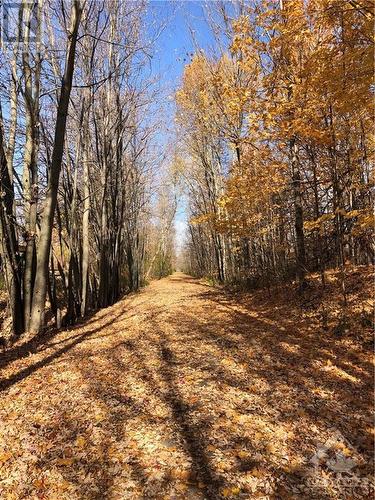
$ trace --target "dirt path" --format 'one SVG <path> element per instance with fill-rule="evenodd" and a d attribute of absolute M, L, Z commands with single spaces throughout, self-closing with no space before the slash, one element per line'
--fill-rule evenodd
<path fill-rule="evenodd" d="M 317 332 L 306 323 L 284 310 L 253 303 L 250 298 L 234 300 L 224 293 L 177 272 L 172 277 L 155 282 L 142 291 L 95 315 L 83 325 L 51 336 L 47 342 L 35 341 L 12 350 L 1 359 L 0 499 L 180 499 L 209 498 L 365 498 L 369 492 L 371 441 L 371 367 L 366 353 L 340 340 L 316 338 Z"/>

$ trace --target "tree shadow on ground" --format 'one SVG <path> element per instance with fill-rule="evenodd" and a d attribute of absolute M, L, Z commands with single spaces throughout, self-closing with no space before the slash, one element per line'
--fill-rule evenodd
<path fill-rule="evenodd" d="M 238 485 L 244 498 L 254 498 L 260 493 L 274 499 L 291 497 L 329 500 L 334 495 L 319 479 L 329 472 L 324 466 L 315 470 L 309 461 L 316 448 L 314 425 L 324 437 L 336 430 L 368 460 L 372 453 L 367 420 L 371 415 L 372 368 L 361 351 L 339 339 L 330 338 L 301 319 L 298 323 L 286 310 L 279 307 L 277 313 L 266 305 L 256 306 L 231 298 L 221 290 L 204 289 L 199 284 L 196 290 L 190 289 L 187 301 L 170 298 L 167 307 L 156 300 L 143 311 L 141 302 L 133 312 L 121 311 L 114 317 L 97 327 L 55 342 L 51 349 L 58 349 L 2 382 L 3 390 L 66 354 L 78 380 L 79 396 L 67 393 L 57 401 L 58 417 L 45 434 L 56 441 L 53 449 L 39 463 L 41 470 L 58 457 L 63 459 L 81 434 L 85 440 L 85 454 L 73 463 L 61 467 L 61 475 L 76 491 L 78 497 L 93 500 L 117 498 L 163 498 L 167 492 L 171 497 L 221 499 L 231 495 L 231 488 Z M 144 318 L 134 331 L 129 331 L 129 323 L 123 322 L 143 312 Z M 181 281 L 190 287 L 198 281 L 180 275 L 170 280 L 180 286 Z M 158 469 L 164 439 L 168 441 L 163 456 L 165 469 Z M 77 414 L 76 404 L 87 402 L 87 413 Z M 178 469 L 180 456 L 189 466 L 188 474 Z M 105 414 L 96 422 L 94 408 L 101 409 Z M 186 489 L 177 493 L 172 489 L 182 483 Z M 253 490 L 246 487 L 248 478 L 255 481 Z M 134 482 L 134 493 L 123 490 Z M 84 482 L 90 475 L 91 483 Z"/>
<path fill-rule="evenodd" d="M 218 476 L 210 465 L 205 450 L 207 447 L 204 436 L 207 431 L 207 425 L 204 418 L 200 419 L 199 424 L 193 423 L 189 414 L 190 410 L 190 406 L 184 402 L 176 383 L 176 376 L 173 365 L 175 360 L 173 352 L 168 345 L 167 341 L 160 331 L 160 355 L 162 362 L 160 373 L 168 388 L 165 398 L 165 402 L 170 405 L 174 419 L 186 446 L 187 453 L 191 458 L 192 468 L 191 475 L 194 480 L 202 484 L 206 499 L 213 500 L 220 497 L 220 489 L 223 485 L 222 479 Z"/>
<path fill-rule="evenodd" d="M 81 343 L 90 338 L 96 333 L 100 332 L 105 327 L 113 324 L 122 313 L 120 313 L 109 321 L 97 328 L 92 329 L 60 341 L 65 345 L 44 357 L 37 362 L 32 364 L 8 377 L 4 379 L 0 379 L 0 392 L 6 390 L 14 384 L 21 381 L 43 367 L 46 366 Z M 36 352 L 35 350 L 30 350 L 30 346 L 32 343 L 34 349 L 44 343 L 49 339 L 44 337 L 40 340 L 36 339 L 34 344 L 30 340 L 30 344 L 21 346 L 21 349 L 9 354 L 9 356 L 6 360 L 6 363 L 25 357 L 31 353 Z M 51 338 L 58 332 L 54 332 L 49 338 Z M 80 328 L 77 326 L 70 331 Z M 13 356 L 18 356 L 14 358 Z"/>

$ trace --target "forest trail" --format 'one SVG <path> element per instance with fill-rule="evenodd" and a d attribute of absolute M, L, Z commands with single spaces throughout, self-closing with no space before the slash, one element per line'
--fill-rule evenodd
<path fill-rule="evenodd" d="M 297 317 L 290 308 L 253 300 L 251 295 L 237 297 L 180 273 L 153 282 L 139 293 L 127 297 L 111 307 L 100 311 L 83 324 L 52 334 L 47 341 L 34 339 L 10 350 L 1 358 L 0 449 L 0 497 L 6 499 L 79 499 L 310 498 L 365 498 L 369 491 L 371 444 L 371 395 L 372 371 L 369 354 L 343 339 L 323 337 L 307 318 Z"/>

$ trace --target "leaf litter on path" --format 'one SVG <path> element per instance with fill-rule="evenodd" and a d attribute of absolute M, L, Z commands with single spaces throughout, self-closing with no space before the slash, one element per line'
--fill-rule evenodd
<path fill-rule="evenodd" d="M 154 283 L 145 289 L 98 313 L 85 323 L 67 331 L 60 331 L 44 343 L 36 344 L 32 352 L 18 359 L 5 356 L 2 363 L 0 421 L 0 499 L 137 499 L 304 498 L 329 499 L 364 498 L 372 492 L 372 447 L 371 406 L 372 374 L 371 355 L 354 340 L 330 337 L 308 318 L 290 312 L 291 305 L 262 303 L 251 294 L 235 297 L 179 273 Z"/>

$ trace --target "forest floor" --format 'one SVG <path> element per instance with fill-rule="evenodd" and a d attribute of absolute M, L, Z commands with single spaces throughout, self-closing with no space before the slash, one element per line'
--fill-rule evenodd
<path fill-rule="evenodd" d="M 319 310 L 326 300 L 313 287 L 304 303 L 285 288 L 273 291 L 270 299 L 264 291 L 234 294 L 179 273 L 152 283 L 139 293 L 127 297 L 111 307 L 100 311 L 83 323 L 67 331 L 50 332 L 47 337 L 23 340 L 5 352 L 0 360 L 0 498 L 6 500 L 31 499 L 219 499 L 223 498 L 318 499 L 372 498 L 373 468 L 372 384 L 373 380 L 372 350 L 369 341 L 372 329 L 361 316 L 371 288 L 371 275 L 358 271 L 350 281 L 348 326 L 342 331 L 335 328 L 335 304 L 328 308 L 328 322 L 322 322 Z M 327 288 L 336 286 L 337 276 L 333 274 L 328 280 Z"/>

